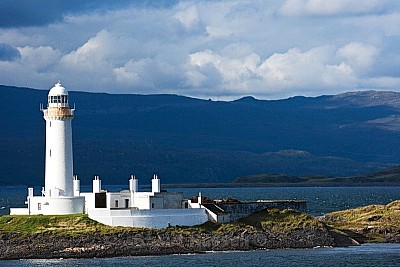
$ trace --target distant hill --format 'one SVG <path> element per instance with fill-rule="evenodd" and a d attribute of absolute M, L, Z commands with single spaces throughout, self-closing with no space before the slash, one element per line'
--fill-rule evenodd
<path fill-rule="evenodd" d="M 400 185 L 400 165 L 399 165 L 379 171 L 356 176 L 342 177 L 333 177 L 310 175 L 300 176 L 280 174 L 261 174 L 237 177 L 232 183 L 233 185 L 250 186 L 283 186 L 281 185 L 290 186 L 358 186 L 366 185 L 370 186 L 377 185 L 383 186 L 386 185 Z"/>
<path fill-rule="evenodd" d="M 89 184 L 94 174 L 101 176 L 104 184 L 126 184 L 130 174 L 136 174 L 143 183 L 149 183 L 153 173 L 157 172 L 163 183 L 208 183 L 231 182 L 235 177 L 263 173 L 275 173 L 295 175 L 350 176 L 376 171 L 400 162 L 399 146 L 400 142 L 400 93 L 367 91 L 312 98 L 300 97 L 270 101 L 247 97 L 233 101 L 209 101 L 173 95 L 117 95 L 97 93 L 70 92 L 70 101 L 76 104 L 76 115 L 73 122 L 74 170 L 84 184 Z M 44 178 L 44 145 L 45 124 L 38 106 L 45 102 L 48 91 L 6 86 L 0 86 L 0 185 L 23 184 L 42 185 Z"/>

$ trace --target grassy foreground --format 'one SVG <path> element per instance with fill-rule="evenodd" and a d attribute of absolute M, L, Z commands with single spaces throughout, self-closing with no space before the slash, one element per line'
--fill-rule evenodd
<path fill-rule="evenodd" d="M 125 232 L 152 231 L 177 231 L 188 234 L 192 232 L 213 232 L 217 234 L 224 234 L 231 231 L 247 229 L 268 229 L 274 232 L 283 232 L 310 227 L 323 227 L 323 223 L 312 217 L 304 213 L 300 213 L 292 210 L 284 210 L 272 209 L 265 211 L 258 212 L 236 222 L 218 225 L 211 222 L 208 222 L 201 225 L 189 227 L 182 226 L 172 227 L 160 230 L 139 228 L 123 227 L 113 227 L 102 224 L 90 219 L 87 215 L 82 214 L 70 215 L 41 215 L 37 216 L 19 215 L 6 215 L 0 217 L 0 232 L 13 232 L 27 235 L 41 233 L 50 233 L 56 235 L 76 235 L 92 233 L 107 234 L 113 234 Z"/>
<path fill-rule="evenodd" d="M 76 214 L 74 215 L 41 215 L 37 216 L 19 215 L 6 215 L 0 217 L 0 232 L 14 232 L 28 235 L 47 232 L 48 233 L 63 235 L 76 235 L 96 232 L 105 234 L 110 233 L 116 233 L 128 230 L 138 230 L 138 228 L 111 227 L 97 222 L 88 218 L 88 216 L 84 214 Z"/>
<path fill-rule="evenodd" d="M 373 205 L 329 213 L 323 216 L 322 220 L 330 226 L 337 229 L 342 230 L 356 238 L 360 238 L 365 242 L 400 242 L 400 200 L 398 200 L 385 205 Z"/>
<path fill-rule="evenodd" d="M 306 214 L 288 210 L 282 211 L 273 209 L 259 212 L 237 222 L 225 224 L 216 224 L 209 222 L 197 226 L 187 227 L 180 226 L 161 229 L 153 229 L 122 227 L 109 227 L 96 222 L 83 215 L 51 216 L 0 216 L 0 259 L 43 258 L 83 258 L 173 254 L 202 253 L 208 251 L 223 251 L 288 248 L 311 248 L 319 246 L 343 246 L 343 243 L 337 242 L 325 224 Z"/>
<path fill-rule="evenodd" d="M 283 236 L 294 235 L 301 239 L 303 235 L 312 235 L 316 233 L 325 233 L 334 237 L 336 243 L 347 244 L 348 240 L 340 241 L 349 237 L 360 243 L 365 242 L 400 242 L 400 200 L 384 205 L 373 205 L 329 213 L 319 218 L 315 218 L 307 214 L 289 210 L 270 209 L 255 213 L 236 222 L 224 224 L 216 224 L 209 222 L 196 226 L 189 227 L 181 226 L 171 227 L 164 229 L 153 229 L 122 227 L 110 227 L 89 219 L 87 215 L 28 216 L 14 216 L 6 215 L 0 217 L 0 233 L 17 233 L 21 236 L 33 236 L 37 234 L 45 234 L 57 237 L 70 236 L 74 237 L 94 234 L 102 236 L 132 234 L 155 235 L 162 234 L 172 236 L 181 235 L 190 237 L 197 235 L 210 234 L 216 236 L 231 236 L 240 232 L 253 233 L 266 233 L 270 236 Z"/>

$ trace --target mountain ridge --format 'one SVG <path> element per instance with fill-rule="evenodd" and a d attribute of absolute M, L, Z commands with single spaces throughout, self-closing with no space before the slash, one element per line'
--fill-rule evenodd
<path fill-rule="evenodd" d="M 174 95 L 119 95 L 70 91 L 70 102 L 76 104 L 76 115 L 73 122 L 73 134 L 75 170 L 85 184 L 89 184 L 94 174 L 104 177 L 106 183 L 124 185 L 130 174 L 136 174 L 146 182 L 157 171 L 165 183 L 177 183 L 204 182 L 208 183 L 229 182 L 239 176 L 263 173 L 278 173 L 296 175 L 319 175 L 340 176 L 355 175 L 376 171 L 400 162 L 400 155 L 397 150 L 400 140 L 396 121 L 400 114 L 400 93 L 373 91 L 343 94 L 334 96 L 296 97 L 280 100 L 259 100 L 252 97 L 246 97 L 232 101 L 213 101 Z M 0 139 L 0 183 L 4 185 L 33 183 L 35 185 L 43 183 L 44 157 L 44 123 L 38 104 L 46 102 L 48 91 L 14 87 L 0 86 L 0 120 L 1 124 Z M 292 151 L 304 151 L 298 155 Z"/>

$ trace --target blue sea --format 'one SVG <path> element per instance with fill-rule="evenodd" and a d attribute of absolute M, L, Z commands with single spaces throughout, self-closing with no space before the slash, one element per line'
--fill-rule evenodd
<path fill-rule="evenodd" d="M 245 252 L 211 252 L 203 254 L 156 256 L 129 257 L 105 259 L 71 259 L 0 261 L 0 266 L 153 266 L 229 266 L 233 264 L 237 266 L 400 266 L 400 244 L 365 244 L 359 247 L 341 248 L 287 249 L 283 250 L 265 250 Z M 308 212 L 313 215 L 322 215 L 328 212 L 373 204 L 386 204 L 394 200 L 400 199 L 400 187 L 270 187 L 257 187 L 255 188 L 169 188 L 168 191 L 178 191 L 183 192 L 185 197 L 193 197 L 200 192 L 205 196 L 215 199 L 221 199 L 230 197 L 245 201 L 264 199 L 276 200 L 281 199 L 307 200 Z M 0 187 L 0 215 L 8 214 L 10 207 L 22 207 L 28 190 L 24 187 Z M 127 189 L 123 186 L 102 186 L 111 191 Z M 40 188 L 35 188 L 36 193 L 40 192 Z M 82 189 L 89 191 L 90 187 Z"/>

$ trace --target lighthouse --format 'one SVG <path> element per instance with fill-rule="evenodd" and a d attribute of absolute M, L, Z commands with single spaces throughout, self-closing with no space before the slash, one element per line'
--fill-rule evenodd
<path fill-rule="evenodd" d="M 101 180 L 97 174 L 93 181 L 93 192 L 81 192 L 80 182 L 74 173 L 73 166 L 72 123 L 74 118 L 75 108 L 70 108 L 70 100 L 68 91 L 58 82 L 49 90 L 46 107 L 41 106 L 40 110 L 43 114 L 46 126 L 45 163 L 45 169 L 44 186 L 39 194 L 35 195 L 34 188 L 28 188 L 28 193 L 25 203 L 27 207 L 10 208 L 10 215 L 59 215 L 87 213 L 89 218 L 111 226 L 123 226 L 160 228 L 175 225 L 195 225 L 204 223 L 209 219 L 202 205 L 190 206 L 189 200 L 184 201 L 182 193 L 161 190 L 160 181 L 156 173 L 151 181 L 152 187 L 150 192 L 139 192 L 138 180 L 133 174 L 129 182 L 129 190 L 122 190 L 118 192 L 110 192 L 101 189 Z"/>
<path fill-rule="evenodd" d="M 42 109 L 44 118 L 46 122 L 46 140 L 45 173 L 45 185 L 44 196 L 51 197 L 70 197 L 74 195 L 73 190 L 73 162 L 72 139 L 72 128 L 71 123 L 74 117 L 74 110 L 69 107 L 68 91 L 58 82 L 48 93 L 48 102 L 47 109 Z"/>
<path fill-rule="evenodd" d="M 28 208 L 16 208 L 10 209 L 10 214 L 15 215 L 19 214 L 34 215 L 42 214 L 47 215 L 75 214 L 84 212 L 85 197 L 81 196 L 79 180 L 73 174 L 72 126 L 71 124 L 74 117 L 74 109 L 69 107 L 69 94 L 59 81 L 55 86 L 51 88 L 48 94 L 47 105 L 45 109 L 41 105 L 41 110 L 46 123 L 46 138 L 45 161 L 45 185 L 42 190 L 41 196 L 35 196 L 32 188 L 28 188 L 28 194 L 26 202 Z"/>

